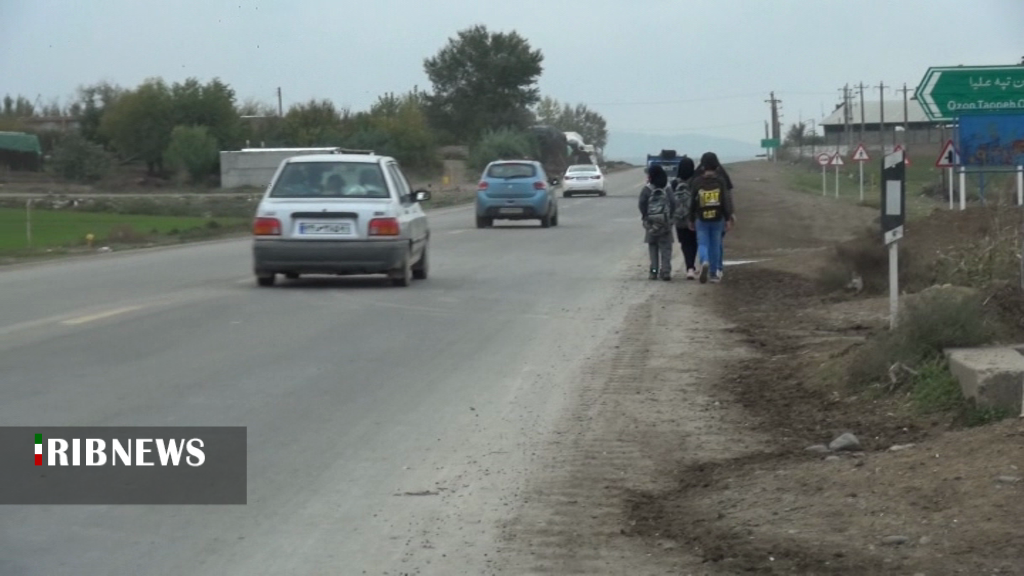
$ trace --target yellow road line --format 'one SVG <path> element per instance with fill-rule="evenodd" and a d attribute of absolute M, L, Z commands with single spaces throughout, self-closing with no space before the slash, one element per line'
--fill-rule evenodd
<path fill-rule="evenodd" d="M 63 321 L 62 324 L 67 325 L 76 325 L 86 323 L 111 317 L 117 315 L 141 309 L 146 306 L 128 306 L 79 317 Z"/>

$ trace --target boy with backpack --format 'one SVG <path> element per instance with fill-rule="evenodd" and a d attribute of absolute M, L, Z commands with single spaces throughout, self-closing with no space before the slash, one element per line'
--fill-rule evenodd
<path fill-rule="evenodd" d="M 696 231 L 698 239 L 698 253 L 701 264 L 699 279 L 701 283 L 706 283 L 710 277 L 712 282 L 720 282 L 722 275 L 724 251 L 722 245 L 724 234 L 734 225 L 735 217 L 731 189 L 719 170 L 720 166 L 716 157 L 711 153 L 706 153 L 701 160 L 703 172 L 698 174 L 692 182 L 692 196 L 689 219 L 691 229 Z"/>
<path fill-rule="evenodd" d="M 639 207 L 645 232 L 645 243 L 649 245 L 650 265 L 649 279 L 653 280 L 659 278 L 667 282 L 671 279 L 672 231 L 676 210 L 675 195 L 668 189 L 668 175 L 661 166 L 654 164 L 649 168 L 649 183 L 643 187 L 639 200 Z"/>

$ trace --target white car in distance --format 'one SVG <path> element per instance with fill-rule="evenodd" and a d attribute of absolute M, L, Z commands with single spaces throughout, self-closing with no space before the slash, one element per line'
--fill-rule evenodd
<path fill-rule="evenodd" d="M 563 178 L 563 197 L 570 197 L 579 194 L 595 194 L 601 196 L 606 196 L 605 183 L 605 179 L 603 174 L 598 166 L 593 164 L 582 164 L 571 166 L 567 169 Z"/>

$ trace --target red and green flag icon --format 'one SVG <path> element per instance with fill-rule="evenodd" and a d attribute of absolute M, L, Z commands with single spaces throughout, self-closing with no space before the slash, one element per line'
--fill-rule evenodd
<path fill-rule="evenodd" d="M 43 462 L 43 445 L 42 434 L 37 433 L 35 436 L 35 466 L 42 466 Z"/>

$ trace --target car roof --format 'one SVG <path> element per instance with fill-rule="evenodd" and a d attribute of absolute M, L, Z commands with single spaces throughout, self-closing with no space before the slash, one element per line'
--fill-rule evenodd
<path fill-rule="evenodd" d="M 492 161 L 490 165 L 516 164 L 528 164 L 537 165 L 540 163 L 536 161 L 528 159 L 522 159 L 520 160 L 504 160 Z"/>
<path fill-rule="evenodd" d="M 306 163 L 329 162 L 343 162 L 373 164 L 379 163 L 382 160 L 388 159 L 389 157 L 367 154 L 310 154 L 308 155 L 300 155 L 287 158 L 288 163 Z"/>

